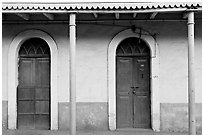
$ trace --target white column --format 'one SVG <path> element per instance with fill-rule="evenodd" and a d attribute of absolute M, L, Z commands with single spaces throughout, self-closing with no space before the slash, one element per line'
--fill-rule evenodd
<path fill-rule="evenodd" d="M 70 45 L 70 133 L 71 135 L 75 135 L 76 133 L 76 62 L 75 58 L 76 54 L 76 24 L 75 22 L 76 18 L 76 14 L 71 13 L 70 15 L 69 28 Z"/>
<path fill-rule="evenodd" d="M 194 65 L 194 12 L 190 12 L 188 15 L 188 105 L 189 123 L 189 134 L 195 135 L 196 134 L 195 115 L 195 75 L 194 70 L 195 72 Z"/>

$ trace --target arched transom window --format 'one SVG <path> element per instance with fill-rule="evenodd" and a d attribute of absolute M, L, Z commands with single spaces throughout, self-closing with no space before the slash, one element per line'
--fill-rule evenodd
<path fill-rule="evenodd" d="M 28 40 L 23 43 L 19 51 L 20 58 L 21 57 L 25 57 L 25 56 L 27 57 L 38 56 L 41 57 L 39 56 L 47 57 L 45 56 L 49 57 L 50 56 L 50 52 L 48 44 L 43 40 L 39 38 L 32 38 Z"/>
<path fill-rule="evenodd" d="M 131 38 L 128 38 L 122 41 L 117 48 L 116 53 L 117 56 L 134 56 L 143 55 L 141 56 L 146 55 L 150 55 L 150 50 L 147 44 L 141 39 L 133 37 L 129 37 Z"/>

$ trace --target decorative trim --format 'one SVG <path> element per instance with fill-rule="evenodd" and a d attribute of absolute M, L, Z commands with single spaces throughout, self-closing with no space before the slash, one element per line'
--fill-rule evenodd
<path fill-rule="evenodd" d="M 16 94 L 18 83 L 18 54 L 20 47 L 27 39 L 32 38 L 40 38 L 46 41 L 50 48 L 51 54 L 51 82 L 51 124 L 51 130 L 55 130 L 58 129 L 58 110 L 57 81 L 57 67 L 58 51 L 57 46 L 53 38 L 48 34 L 40 30 L 27 30 L 18 34 L 13 40 L 10 45 L 8 57 L 8 129 L 16 129 L 17 127 L 17 107 L 16 100 L 17 96 Z"/>
<path fill-rule="evenodd" d="M 116 50 L 121 41 L 129 37 L 135 37 L 143 39 L 146 42 L 150 49 L 151 59 L 150 58 L 151 65 L 150 63 L 150 68 L 151 76 L 150 74 L 151 94 L 151 121 L 152 129 L 156 131 L 160 131 L 160 116 L 159 97 L 159 51 L 158 46 L 155 40 L 152 36 L 146 35 L 141 35 L 141 37 L 137 34 L 132 32 L 131 29 L 127 29 L 118 33 L 111 41 L 108 48 L 108 88 L 108 105 L 109 113 L 108 111 L 109 118 L 108 116 L 109 124 L 109 129 L 112 130 L 116 130 Z"/>
<path fill-rule="evenodd" d="M 113 10 L 115 11 L 120 10 L 124 10 L 128 11 L 133 10 L 138 10 L 136 11 L 151 9 L 173 9 L 184 8 L 182 9 L 190 8 L 194 9 L 200 7 L 202 7 L 202 2 L 164 2 L 155 2 L 151 3 L 147 2 L 146 3 L 134 2 L 99 2 L 88 2 L 74 3 L 76 2 L 68 3 L 41 3 L 33 3 L 23 2 L 19 3 L 15 2 L 3 2 L 2 7 L 3 12 L 5 10 L 22 10 L 26 11 L 33 10 L 33 11 L 40 10 L 47 10 L 51 11 L 55 10 L 56 11 L 58 10 L 66 12 L 66 11 L 81 10 Z"/>

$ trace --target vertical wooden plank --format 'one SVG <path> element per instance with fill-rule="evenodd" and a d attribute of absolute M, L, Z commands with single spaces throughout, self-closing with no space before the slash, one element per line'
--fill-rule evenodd
<path fill-rule="evenodd" d="M 150 108 L 150 88 L 149 81 L 150 83 L 149 70 L 149 59 L 146 57 L 134 57 L 134 65 L 133 70 L 135 70 L 133 73 L 133 78 L 135 90 L 135 94 L 133 94 L 134 102 L 134 124 L 134 128 L 150 128 L 151 121 L 150 118 L 151 109 Z"/>
<path fill-rule="evenodd" d="M 50 83 L 50 59 L 48 58 L 36 58 L 36 68 L 36 72 L 35 76 L 36 74 L 35 82 L 36 80 L 35 97 L 35 128 L 38 129 L 49 129 L 50 123 Z"/>
<path fill-rule="evenodd" d="M 34 129 L 34 115 L 35 111 L 34 104 L 34 87 L 33 89 L 34 83 L 34 73 L 33 75 L 34 67 L 34 63 L 33 59 L 25 58 L 21 58 L 19 61 L 19 83 L 17 97 L 17 127 L 20 129 Z"/>

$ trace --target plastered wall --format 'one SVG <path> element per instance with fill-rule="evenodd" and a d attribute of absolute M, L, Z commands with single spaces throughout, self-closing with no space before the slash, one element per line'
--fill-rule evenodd
<path fill-rule="evenodd" d="M 107 102 L 107 51 L 108 45 L 112 38 L 119 32 L 126 28 L 121 27 L 78 24 L 77 27 L 77 54 L 76 58 L 77 64 L 77 102 Z M 153 33 L 157 33 L 157 42 L 159 46 L 160 58 L 160 100 L 161 103 L 187 103 L 187 26 L 186 22 L 132 22 L 137 26 L 147 30 Z M 44 31 L 51 35 L 52 38 L 56 41 L 58 48 L 58 102 L 67 102 L 69 99 L 69 51 L 68 24 L 32 24 L 28 25 L 22 24 L 8 24 L 10 25 L 3 24 L 2 27 L 2 84 L 2 99 L 6 101 L 7 99 L 7 90 L 8 86 L 7 75 L 7 70 L 8 52 L 9 46 L 13 38 L 19 33 L 28 29 L 39 29 Z M 196 102 L 202 102 L 201 93 L 201 76 L 202 72 L 201 63 L 202 42 L 201 39 L 202 35 L 201 26 L 202 22 L 196 22 L 195 27 L 195 49 L 196 89 Z"/>

